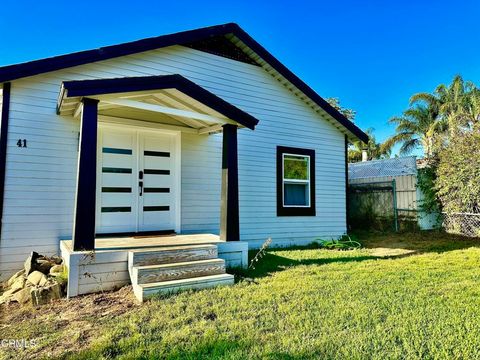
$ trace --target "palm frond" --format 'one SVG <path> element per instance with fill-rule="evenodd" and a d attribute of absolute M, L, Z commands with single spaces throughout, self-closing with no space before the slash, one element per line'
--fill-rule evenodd
<path fill-rule="evenodd" d="M 403 143 L 400 149 L 400 154 L 403 155 L 407 155 L 411 153 L 414 149 L 419 147 L 420 145 L 420 140 L 416 138 L 414 138 L 409 140 L 408 140 Z"/>

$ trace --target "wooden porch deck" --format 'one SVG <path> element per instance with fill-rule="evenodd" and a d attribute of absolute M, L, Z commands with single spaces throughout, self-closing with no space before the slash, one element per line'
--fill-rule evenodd
<path fill-rule="evenodd" d="M 88 251 L 73 251 L 73 245 L 72 240 L 61 240 L 60 245 L 61 253 L 68 268 L 68 285 L 67 296 L 70 297 L 94 292 L 110 290 L 122 286 L 131 282 L 131 276 L 128 265 L 129 252 L 133 251 L 140 253 L 144 251 L 163 251 L 165 247 L 188 245 L 216 245 L 218 258 L 225 260 L 226 267 L 248 267 L 248 243 L 241 241 L 221 241 L 218 235 L 210 234 L 194 234 L 190 235 L 172 235 L 95 238 L 95 253 Z"/>
<path fill-rule="evenodd" d="M 226 241 L 220 239 L 218 235 L 212 234 L 191 234 L 187 235 L 169 235 L 147 236 L 116 237 L 100 238 L 95 239 L 95 251 L 114 250 L 122 250 L 148 248 L 181 245 L 189 245 L 212 244 L 224 243 Z M 72 240 L 64 240 L 63 243 L 67 246 L 69 250 L 73 251 L 73 245 Z"/>

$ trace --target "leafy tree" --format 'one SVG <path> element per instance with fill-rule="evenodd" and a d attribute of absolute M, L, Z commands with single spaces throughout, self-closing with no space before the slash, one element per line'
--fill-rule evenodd
<path fill-rule="evenodd" d="M 340 100 L 337 98 L 332 98 L 326 98 L 325 100 L 333 107 L 341 113 L 349 120 L 353 122 L 355 118 L 356 114 L 356 111 L 348 108 L 345 108 L 340 105 Z"/>
<path fill-rule="evenodd" d="M 374 134 L 374 128 L 370 128 L 365 131 L 369 138 L 368 145 L 358 140 L 351 144 L 348 152 L 348 156 L 349 162 L 358 162 L 362 160 L 362 151 L 365 150 L 367 151 L 367 159 L 370 160 L 389 158 L 391 154 L 391 149 L 387 147 L 380 143 L 377 143 Z"/>
<path fill-rule="evenodd" d="M 410 107 L 399 117 L 392 118 L 390 122 L 397 125 L 395 134 L 387 140 L 385 146 L 392 146 L 397 143 L 401 144 L 400 154 L 406 154 L 421 146 L 428 161 L 428 167 L 419 172 L 419 186 L 426 198 L 422 207 L 429 212 L 437 212 L 441 210 L 448 212 L 480 212 L 480 91 L 472 82 L 464 81 L 462 77 L 457 74 L 449 85 L 441 84 L 431 93 L 420 93 L 413 95 L 410 101 Z"/>
<path fill-rule="evenodd" d="M 439 161 L 435 186 L 444 211 L 451 213 L 454 212 L 459 212 L 480 213 L 480 131 L 470 131 L 456 136 L 450 139 L 449 144 L 439 153 Z"/>

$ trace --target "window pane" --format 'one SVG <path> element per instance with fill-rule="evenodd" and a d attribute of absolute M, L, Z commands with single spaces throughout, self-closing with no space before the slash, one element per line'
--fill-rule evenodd
<path fill-rule="evenodd" d="M 309 157 L 298 156 L 286 155 L 284 157 L 284 179 L 308 180 L 308 167 Z"/>
<path fill-rule="evenodd" d="M 284 205 L 294 206 L 308 206 L 308 184 L 294 184 L 284 183 Z"/>

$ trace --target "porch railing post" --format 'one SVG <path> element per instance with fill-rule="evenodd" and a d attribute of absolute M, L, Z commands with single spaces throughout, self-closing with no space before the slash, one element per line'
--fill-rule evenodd
<path fill-rule="evenodd" d="M 240 240 L 239 225 L 239 203 L 238 180 L 238 157 L 237 134 L 237 125 L 225 124 L 223 127 L 223 139 L 222 162 L 222 181 L 221 204 L 220 239 L 227 241 L 236 241 Z"/>
<path fill-rule="evenodd" d="M 74 214 L 73 233 L 73 246 L 75 251 L 88 250 L 94 250 L 95 244 L 95 221 L 96 199 L 96 170 L 97 130 L 98 100 L 86 98 L 84 98 L 81 120 L 79 146 L 77 180 Z"/>

